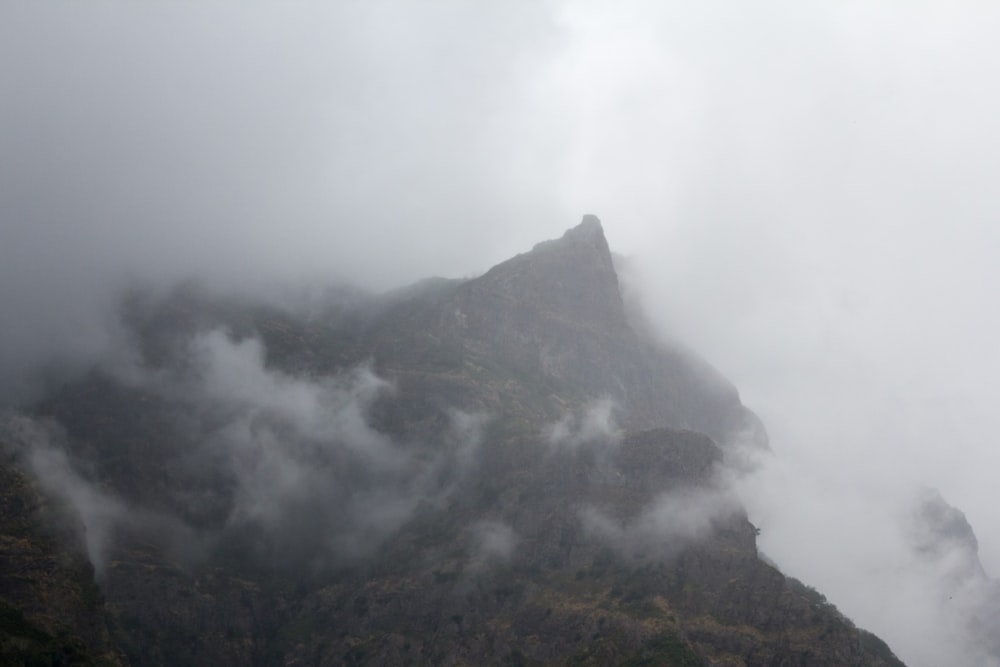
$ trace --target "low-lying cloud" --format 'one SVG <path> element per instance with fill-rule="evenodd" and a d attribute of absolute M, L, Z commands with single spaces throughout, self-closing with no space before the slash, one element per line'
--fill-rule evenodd
<path fill-rule="evenodd" d="M 474 571 L 493 565 L 505 563 L 511 559 L 520 539 L 514 529 L 506 523 L 494 520 L 482 520 L 475 523 L 469 528 L 472 540 L 472 549 L 470 557 L 469 567 Z"/>
<path fill-rule="evenodd" d="M 837 465 L 799 460 L 807 452 L 755 453 L 753 470 L 742 469 L 732 476 L 733 488 L 745 504 L 751 520 L 760 527 L 759 548 L 785 572 L 816 587 L 860 626 L 875 630 L 909 664 L 945 664 L 972 667 L 998 664 L 999 655 L 982 629 L 985 619 L 994 619 L 996 585 L 981 568 L 975 536 L 962 513 L 946 503 L 938 492 L 914 483 L 909 485 L 861 466 L 847 479 Z"/>
<path fill-rule="evenodd" d="M 579 514 L 586 534 L 606 544 L 625 558 L 646 558 L 663 559 L 679 553 L 683 549 L 706 539 L 725 521 L 742 512 L 742 506 L 738 498 L 730 491 L 717 483 L 709 483 L 705 485 L 672 489 L 657 496 L 633 517 L 623 520 L 592 506 L 584 507 Z"/>
<path fill-rule="evenodd" d="M 568 414 L 557 421 L 547 425 L 543 430 L 543 436 L 553 449 L 566 449 L 575 450 L 582 446 L 601 447 L 609 447 L 618 444 L 621 440 L 623 433 L 616 420 L 616 414 L 618 407 L 612 399 L 606 397 L 590 402 L 584 406 L 581 412 Z"/>
<path fill-rule="evenodd" d="M 393 385 L 376 375 L 367 363 L 333 377 L 299 378 L 266 366 L 264 345 L 257 339 L 234 340 L 221 329 L 197 335 L 189 347 L 195 361 L 193 374 L 164 383 L 162 376 L 153 374 L 151 381 L 204 415 L 197 436 L 234 492 L 226 527 L 235 529 L 260 528 L 271 538 L 268 557 L 281 558 L 281 553 L 298 546 L 321 562 L 328 558 L 349 561 L 369 554 L 410 519 L 421 503 L 437 504 L 452 491 L 457 480 L 474 465 L 486 418 L 453 410 L 447 413 L 448 427 L 435 447 L 426 446 L 430 443 L 397 441 L 372 427 L 370 413 L 376 401 L 393 393 Z"/>
<path fill-rule="evenodd" d="M 96 579 L 101 583 L 109 576 L 108 568 L 113 548 L 127 534 L 138 535 L 147 541 L 158 545 L 171 557 L 189 563 L 199 562 L 205 557 L 212 538 L 192 528 L 175 517 L 131 503 L 94 479 L 93 465 L 89 462 L 74 459 L 69 452 L 68 436 L 59 425 L 51 420 L 39 420 L 24 415 L 8 413 L 0 421 L 0 441 L 9 448 L 21 465 L 35 477 L 43 493 L 65 506 L 76 522 L 77 537 L 94 569 Z"/>
<path fill-rule="evenodd" d="M 34 475 L 45 493 L 64 503 L 74 511 L 80 523 L 80 537 L 99 581 L 106 575 L 107 551 L 116 532 L 127 519 L 129 513 L 125 503 L 85 479 L 71 463 L 61 444 L 66 437 L 55 424 L 36 421 L 20 415 L 7 415 L 0 426 L 3 439 Z"/>
<path fill-rule="evenodd" d="M 297 566 L 316 571 L 357 561 L 369 555 L 413 517 L 420 506 L 439 507 L 475 467 L 487 416 L 446 409 L 446 427 L 437 442 L 397 441 L 372 427 L 370 413 L 376 400 L 393 394 L 393 386 L 364 364 L 332 377 L 301 378 L 267 366 L 265 346 L 256 338 L 235 339 L 225 330 L 210 330 L 191 337 L 176 366 L 154 368 L 143 365 L 138 354 L 122 356 L 132 361 L 111 366 L 118 379 L 134 390 L 150 393 L 182 409 L 183 427 L 165 466 L 174 503 L 194 525 L 183 527 L 189 538 L 197 532 L 205 545 L 219 552 L 246 553 L 269 567 Z M 67 442 L 26 417 L 16 419 L 19 447 L 45 489 L 74 506 L 85 527 L 87 553 L 102 576 L 116 526 L 137 527 L 150 512 L 81 475 L 69 462 Z M 480 531 L 483 553 L 494 557 L 502 554 L 501 533 Z M 221 523 L 210 518 L 222 510 Z"/>

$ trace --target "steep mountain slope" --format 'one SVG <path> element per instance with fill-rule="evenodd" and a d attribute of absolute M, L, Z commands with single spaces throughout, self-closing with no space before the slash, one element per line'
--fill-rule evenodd
<path fill-rule="evenodd" d="M 113 645 L 104 618 L 102 595 L 94 579 L 94 571 L 78 544 L 79 526 L 69 509 L 57 503 L 49 503 L 33 481 L 4 456 L 0 463 L 0 654 L 5 664 L 68 664 L 121 665 L 126 661 Z"/>
<path fill-rule="evenodd" d="M 637 429 L 665 425 L 696 430 L 723 442 L 733 431 L 747 427 L 752 421 L 731 384 L 701 360 L 641 338 L 628 323 L 608 245 L 597 217 L 586 216 L 581 224 L 557 240 L 540 243 L 533 250 L 497 265 L 481 277 L 443 289 L 437 298 L 388 316 L 378 331 L 375 357 L 385 368 L 411 368 L 417 353 L 451 371 L 487 369 L 492 379 L 498 374 L 517 381 L 520 389 L 538 388 L 539 395 L 528 399 L 535 409 L 548 415 L 558 414 L 566 401 L 604 396 L 614 400 L 622 409 L 622 426 Z M 419 340 L 413 341 L 414 329 L 422 332 Z"/>
<path fill-rule="evenodd" d="M 970 656 L 980 664 L 1000 664 L 1000 642 L 995 629 L 1000 626 L 1000 582 L 987 574 L 980 560 L 978 540 L 963 512 L 946 502 L 936 490 L 924 489 L 915 504 L 908 532 L 915 562 L 932 574 L 926 578 L 927 586 L 926 594 L 933 596 L 941 609 L 946 610 L 947 620 L 955 626 L 954 632 L 963 638 Z"/>
<path fill-rule="evenodd" d="M 760 427 L 733 387 L 699 358 L 645 339 L 628 321 L 607 242 L 594 216 L 564 234 L 467 281 L 432 280 L 380 297 L 351 296 L 309 316 L 262 305 L 218 299 L 188 287 L 161 298 L 134 294 L 123 307 L 123 322 L 134 338 L 133 352 L 58 390 L 35 405 L 27 428 L 5 428 L 6 475 L 30 471 L 49 495 L 76 508 L 105 597 L 89 606 L 65 602 L 91 619 L 102 605 L 114 643 L 136 664 L 440 664 L 899 665 L 885 645 L 757 557 L 754 528 L 725 486 L 724 450 L 733 435 Z M 29 575 L 21 597 L 0 596 L 14 609 L 40 604 L 43 576 Z M 64 455 L 59 477 L 32 462 L 39 449 Z M 105 651 L 99 624 L 84 632 L 92 655 Z"/>

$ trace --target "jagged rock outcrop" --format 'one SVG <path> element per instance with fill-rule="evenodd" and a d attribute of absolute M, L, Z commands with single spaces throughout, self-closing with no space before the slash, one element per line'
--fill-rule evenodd
<path fill-rule="evenodd" d="M 716 371 L 692 353 L 660 344 L 640 335 L 629 325 L 612 259 L 600 222 L 595 216 L 586 216 L 580 225 L 567 231 L 560 239 L 540 243 L 531 250 L 495 266 L 484 275 L 458 284 L 445 284 L 433 297 L 392 310 L 369 332 L 375 341 L 374 357 L 381 367 L 404 378 L 400 389 L 407 392 L 406 376 L 416 368 L 443 376 L 476 377 L 477 382 L 454 392 L 456 399 L 494 409 L 496 400 L 489 392 L 499 378 L 512 381 L 515 391 L 504 392 L 509 410 L 533 412 L 535 417 L 558 415 L 571 402 L 607 396 L 619 406 L 622 425 L 633 430 L 667 425 L 699 431 L 722 443 L 745 428 L 760 431 L 757 419 L 742 406 L 736 389 Z"/>
<path fill-rule="evenodd" d="M 909 535 L 916 551 L 925 558 L 934 560 L 951 559 L 951 576 L 961 579 L 969 576 L 986 577 L 978 553 L 979 547 L 977 538 L 964 513 L 946 502 L 938 491 L 925 488 L 921 493 L 911 521 Z"/>

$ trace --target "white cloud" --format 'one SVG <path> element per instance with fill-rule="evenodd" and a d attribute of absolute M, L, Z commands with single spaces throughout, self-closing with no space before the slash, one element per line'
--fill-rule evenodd
<path fill-rule="evenodd" d="M 194 426 L 187 436 L 194 451 L 185 454 L 205 462 L 218 476 L 212 484 L 228 483 L 233 492 L 227 527 L 239 531 L 259 531 L 258 547 L 265 557 L 280 561 L 283 553 L 297 554 L 297 549 L 317 567 L 368 556 L 411 518 L 421 503 L 440 505 L 475 467 L 488 416 L 447 409 L 448 425 L 438 442 L 397 441 L 372 426 L 371 412 L 376 401 L 395 392 L 392 384 L 375 374 L 368 363 L 338 375 L 312 378 L 291 375 L 267 366 L 264 346 L 257 338 L 236 339 L 224 330 L 213 330 L 194 335 L 188 343 L 185 370 L 168 372 L 133 365 L 122 372 L 125 380 L 185 407 Z"/>
<path fill-rule="evenodd" d="M 470 558 L 470 566 L 474 571 L 489 564 L 502 563 L 509 561 L 517 546 L 519 537 L 512 527 L 502 522 L 497 521 L 483 520 L 475 523 L 470 527 L 473 543 L 473 551 Z"/>
<path fill-rule="evenodd" d="M 561 419 L 545 426 L 542 434 L 548 443 L 555 449 L 565 448 L 576 449 L 582 446 L 601 448 L 613 447 L 621 442 L 622 432 L 614 417 L 618 406 L 609 398 L 602 398 L 584 405 L 580 414 L 568 414 Z"/>
<path fill-rule="evenodd" d="M 593 506 L 588 506 L 581 510 L 581 519 L 588 534 L 603 541 L 620 553 L 628 557 L 668 557 L 691 545 L 709 537 L 722 521 L 729 519 L 742 510 L 738 499 L 729 491 L 713 484 L 703 486 L 674 489 L 657 496 L 633 518 L 625 521 L 613 517 Z"/>
<path fill-rule="evenodd" d="M 75 512 L 82 528 L 81 538 L 98 580 L 104 579 L 107 573 L 108 551 L 115 533 L 126 521 L 128 514 L 126 506 L 123 502 L 84 478 L 71 463 L 61 445 L 63 435 L 55 425 L 39 422 L 20 415 L 7 415 L 0 426 L 5 439 L 36 477 L 43 491 L 47 494 L 63 502 Z"/>

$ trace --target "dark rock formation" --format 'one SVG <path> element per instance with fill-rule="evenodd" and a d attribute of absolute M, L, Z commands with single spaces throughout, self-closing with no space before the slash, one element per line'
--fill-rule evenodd
<path fill-rule="evenodd" d="M 0 444 L 0 484 L 0 663 L 12 665 L 25 664 L 122 665 L 128 662 L 112 642 L 104 617 L 104 597 L 94 578 L 94 571 L 82 549 L 79 524 L 70 509 L 45 497 L 28 475 L 18 468 L 13 452 L 4 443 Z"/>
<path fill-rule="evenodd" d="M 81 481 L 125 507 L 107 546 L 103 593 L 81 601 L 66 591 L 45 597 L 42 574 L 19 567 L 27 583 L 14 595 L 0 589 L 1 602 L 32 620 L 47 612 L 79 636 L 89 654 L 114 659 L 116 646 L 136 664 L 242 665 L 247 664 L 898 665 L 886 646 L 757 557 L 754 528 L 719 479 L 728 437 L 757 423 L 732 386 L 700 359 L 637 334 L 627 317 L 607 242 L 597 217 L 587 215 L 578 227 L 467 281 L 432 280 L 376 298 L 329 304 L 320 318 L 212 297 L 189 287 L 162 299 L 133 295 L 122 311 L 142 362 L 138 368 L 101 370 L 38 401 L 32 416 L 57 420 L 66 431 L 59 443 Z M 18 536 L 16 522 L 33 513 L 11 495 L 4 534 Z M 31 536 L 23 549 L 56 549 Z M 5 470 L 21 487 L 25 478 L 9 461 Z M 0 557 L 18 559 L 12 536 Z M 78 543 L 68 539 L 62 548 L 80 558 Z M 90 580 L 80 569 L 72 581 Z"/>

